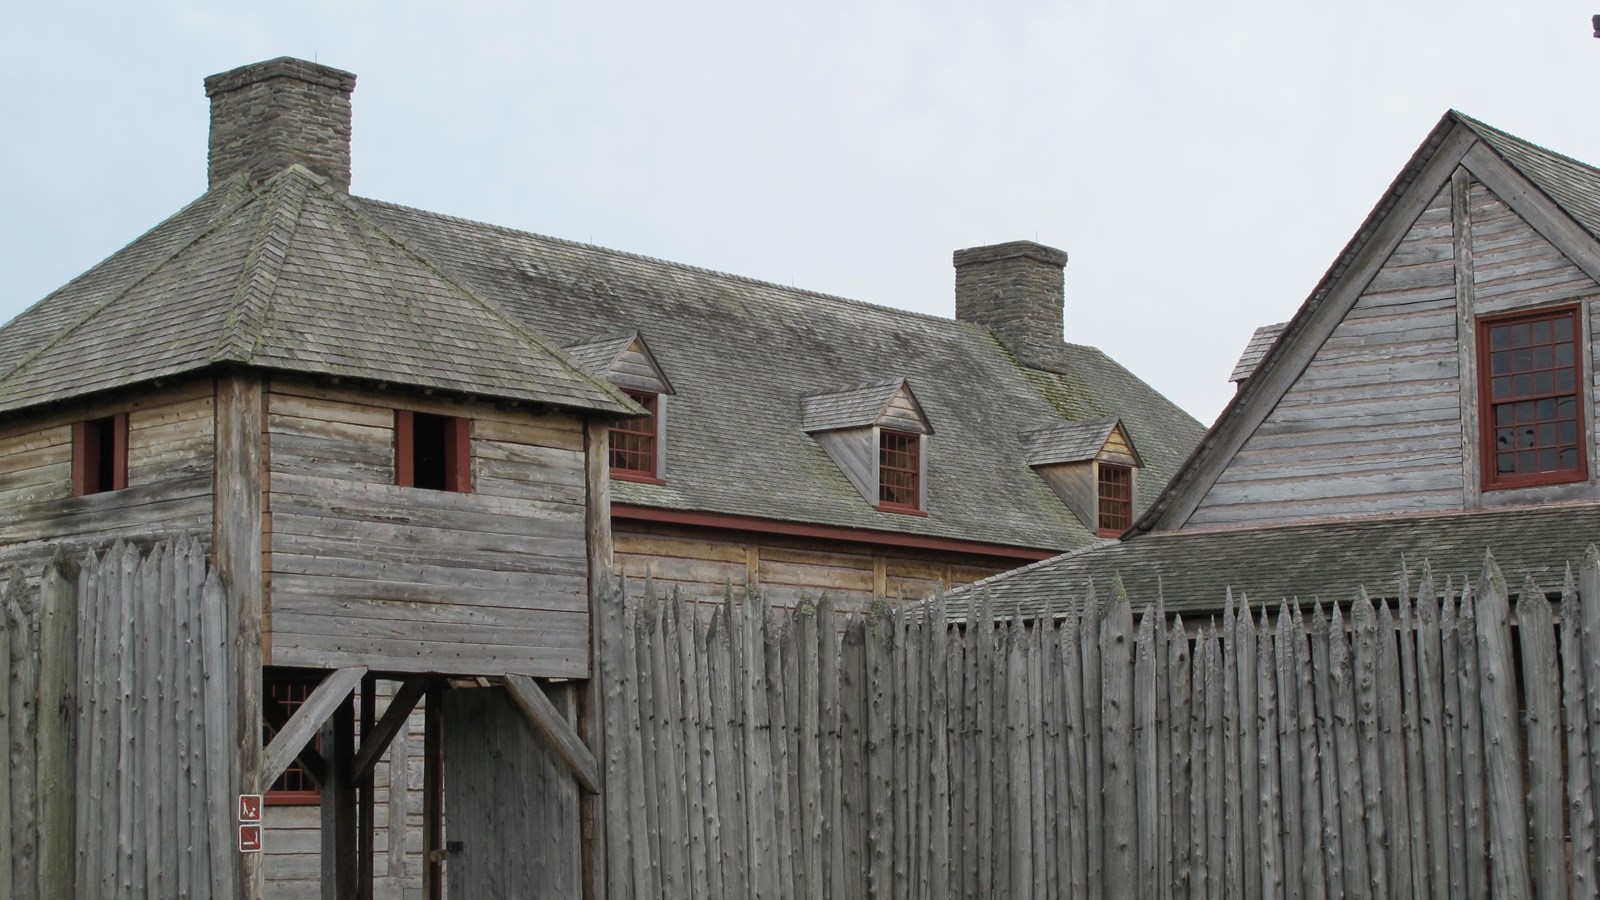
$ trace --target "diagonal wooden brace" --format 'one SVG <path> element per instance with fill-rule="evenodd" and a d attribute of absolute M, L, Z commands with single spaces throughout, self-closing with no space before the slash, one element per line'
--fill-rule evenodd
<path fill-rule="evenodd" d="M 302 749 L 367 673 L 366 667 L 354 667 L 336 670 L 317 686 L 273 738 L 263 752 L 259 787 L 264 787 L 273 783 L 297 757 Z"/>
<path fill-rule="evenodd" d="M 432 679 L 428 678 L 414 678 L 406 680 L 392 698 L 383 716 L 376 724 L 371 735 L 366 736 L 352 764 L 351 777 L 356 780 L 362 779 L 389 747 L 426 691 Z"/>
<path fill-rule="evenodd" d="M 593 755 L 573 728 L 559 712 L 533 678 L 525 675 L 507 674 L 504 678 L 504 682 L 513 699 L 554 751 L 571 770 L 584 790 L 592 794 L 598 794 L 600 781 L 598 766 Z"/>

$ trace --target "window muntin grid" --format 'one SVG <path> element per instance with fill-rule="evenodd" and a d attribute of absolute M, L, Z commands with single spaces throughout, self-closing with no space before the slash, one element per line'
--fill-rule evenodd
<path fill-rule="evenodd" d="M 879 505 L 885 507 L 914 510 L 920 509 L 920 435 L 895 431 L 880 430 Z"/>
<path fill-rule="evenodd" d="M 1586 473 L 1585 434 L 1582 419 L 1581 364 L 1578 349 L 1579 324 L 1577 308 L 1569 307 L 1558 310 L 1490 319 L 1480 323 L 1479 349 L 1481 425 L 1484 435 L 1484 487 L 1491 489 L 1582 480 Z"/>
<path fill-rule="evenodd" d="M 1132 471 L 1130 467 L 1116 464 L 1100 463 L 1098 467 L 1098 529 L 1102 536 L 1120 535 L 1131 525 L 1132 503 Z"/>
<path fill-rule="evenodd" d="M 657 441 L 658 425 L 657 410 L 658 396 L 654 394 L 628 391 L 628 395 L 647 410 L 647 415 L 619 421 L 610 429 L 610 462 L 612 473 L 652 477 L 657 476 Z"/>

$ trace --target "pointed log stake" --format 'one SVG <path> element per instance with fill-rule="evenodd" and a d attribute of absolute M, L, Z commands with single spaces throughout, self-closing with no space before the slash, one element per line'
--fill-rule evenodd
<path fill-rule="evenodd" d="M 597 763 L 591 752 L 533 679 L 525 675 L 508 674 L 504 677 L 505 685 L 518 706 L 547 740 L 554 751 L 571 770 L 584 790 L 590 793 L 598 793 L 600 783 Z"/>
<path fill-rule="evenodd" d="M 319 684 L 273 738 L 262 754 L 261 784 L 270 785 L 284 772 L 306 744 L 366 674 L 366 667 L 353 667 L 336 670 Z"/>

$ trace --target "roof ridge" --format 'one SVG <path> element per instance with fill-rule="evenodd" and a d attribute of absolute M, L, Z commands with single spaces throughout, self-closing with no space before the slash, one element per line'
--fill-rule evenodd
<path fill-rule="evenodd" d="M 0 374 L 0 382 L 7 381 L 151 277 L 179 256 L 233 220 L 234 216 L 259 198 L 257 191 L 246 189 L 246 193 L 234 203 L 224 201 L 223 207 L 211 216 L 210 221 L 191 238 L 164 254 L 139 274 L 67 326 L 56 331 L 50 339 L 41 343 L 9 369 Z M 178 218 L 215 193 L 222 191 L 233 193 L 244 187 L 244 177 L 241 173 L 210 189 L 178 211 L 120 249 L 117 253 L 123 252 L 144 237 Z M 88 271 L 52 292 L 29 309 L 36 308 L 75 285 L 88 275 Z"/>
<path fill-rule="evenodd" d="M 761 287 L 779 290 L 790 294 L 935 321 L 945 324 L 980 328 L 984 327 L 946 316 L 896 307 L 765 280 L 667 259 L 544 234 L 369 198 L 352 198 L 356 201 L 424 215 L 507 234 L 546 240 L 568 247 L 600 252 L 621 259 L 664 265 L 681 270 Z"/>
<path fill-rule="evenodd" d="M 1452 107 L 1449 113 L 1483 137 L 1483 132 L 1509 140 L 1585 169 L 1600 177 L 1600 167 L 1496 127 Z M 1513 161 L 1506 161 L 1516 167 Z"/>
<path fill-rule="evenodd" d="M 365 228 L 382 239 L 391 243 L 427 269 L 467 301 L 478 305 L 501 323 L 504 328 L 535 350 L 542 350 L 584 382 L 599 390 L 600 395 L 616 401 L 624 411 L 637 415 L 643 412 L 626 394 L 603 379 L 597 378 L 569 357 L 566 352 L 532 330 L 523 326 L 497 303 L 481 296 L 451 276 L 416 247 L 375 221 L 361 208 L 357 199 L 346 193 L 335 191 L 313 173 L 307 173 L 318 180 L 319 185 L 333 201 L 341 205 Z"/>
<path fill-rule="evenodd" d="M 249 362 L 259 348 L 281 269 L 302 214 L 309 186 L 304 176 L 317 176 L 296 163 L 266 183 L 277 196 L 277 202 L 266 204 L 260 213 L 265 222 L 247 253 L 244 272 L 223 329 L 210 355 L 212 362 Z"/>

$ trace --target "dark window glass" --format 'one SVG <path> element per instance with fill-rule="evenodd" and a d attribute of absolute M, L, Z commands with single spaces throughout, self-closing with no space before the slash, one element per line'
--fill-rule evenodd
<path fill-rule="evenodd" d="M 903 509 L 920 509 L 920 435 L 883 430 L 880 434 L 880 505 Z"/>
<path fill-rule="evenodd" d="M 610 433 L 610 464 L 613 474 L 653 477 L 657 475 L 658 398 L 656 394 L 641 393 L 629 391 L 628 395 L 647 410 L 647 415 L 621 421 L 612 426 Z"/>
<path fill-rule="evenodd" d="M 1483 420 L 1492 467 L 1486 467 L 1485 488 L 1571 481 L 1584 477 L 1585 459 L 1581 444 L 1584 429 L 1580 428 L 1578 385 L 1581 381 L 1576 343 L 1578 310 L 1570 307 L 1558 311 L 1487 320 L 1480 324 L 1480 366 L 1483 370 Z"/>

